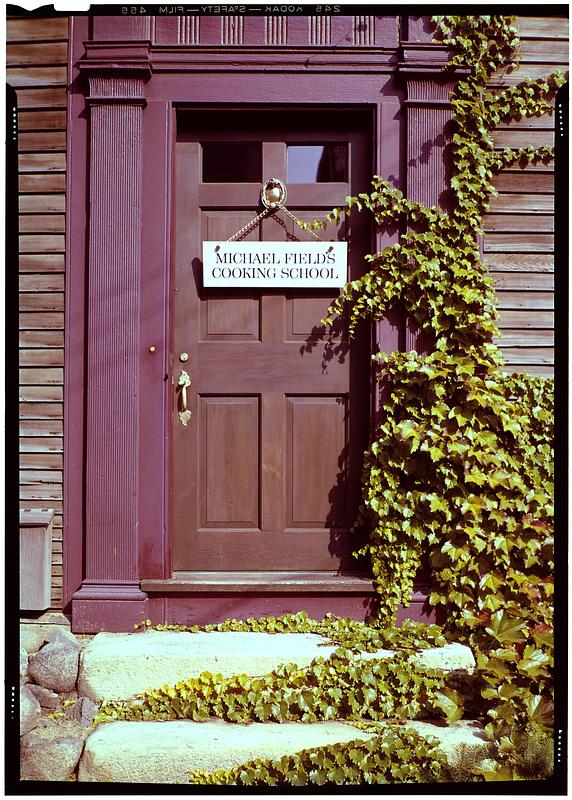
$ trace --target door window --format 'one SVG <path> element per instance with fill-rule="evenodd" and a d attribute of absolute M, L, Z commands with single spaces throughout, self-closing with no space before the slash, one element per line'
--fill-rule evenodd
<path fill-rule="evenodd" d="M 292 183 L 314 183 L 343 182 L 348 180 L 348 149 L 346 143 L 330 143 L 315 145 L 287 145 L 287 171 L 288 181 Z"/>

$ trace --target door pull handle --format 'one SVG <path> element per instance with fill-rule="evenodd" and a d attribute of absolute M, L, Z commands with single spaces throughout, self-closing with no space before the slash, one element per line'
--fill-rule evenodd
<path fill-rule="evenodd" d="M 179 417 L 181 424 L 186 428 L 191 416 L 191 412 L 188 408 L 187 389 L 191 384 L 191 378 L 185 370 L 181 370 L 178 382 L 178 384 L 181 388 L 180 395 L 180 404 Z"/>

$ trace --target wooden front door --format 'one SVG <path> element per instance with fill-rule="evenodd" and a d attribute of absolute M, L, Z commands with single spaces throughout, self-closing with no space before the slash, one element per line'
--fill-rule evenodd
<path fill-rule="evenodd" d="M 287 207 L 302 221 L 321 217 L 351 193 L 366 190 L 371 173 L 367 117 L 354 111 L 188 111 L 178 113 L 175 173 L 175 214 L 173 374 L 173 572 L 205 571 L 332 571 L 357 568 L 350 556 L 358 541 L 350 532 L 359 504 L 361 467 L 369 426 L 369 336 L 366 329 L 350 344 L 342 328 L 334 339 L 326 337 L 320 323 L 334 294 L 331 290 L 280 291 L 202 288 L 202 240 L 227 240 L 259 212 L 260 185 L 271 176 L 282 179 L 288 188 Z M 346 238 L 349 242 L 351 275 L 362 274 L 370 242 L 366 220 L 357 215 L 318 234 L 323 239 Z M 245 240 L 280 240 L 309 238 L 280 210 L 249 232 Z M 183 368 L 193 381 L 187 395 L 191 414 L 187 428 L 180 423 L 176 383 Z"/>

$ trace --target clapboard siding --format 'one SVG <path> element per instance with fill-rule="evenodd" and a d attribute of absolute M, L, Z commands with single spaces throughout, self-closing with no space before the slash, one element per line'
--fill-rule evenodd
<path fill-rule="evenodd" d="M 492 199 L 490 207 L 490 212 L 511 213 L 538 214 L 548 213 L 553 214 L 554 210 L 554 194 L 528 193 L 524 194 L 516 193 L 504 193 Z"/>
<path fill-rule="evenodd" d="M 65 271 L 65 258 L 64 254 L 20 254 L 20 273 L 29 272 L 37 273 L 39 268 L 46 272 L 53 272 L 57 273 Z"/>
<path fill-rule="evenodd" d="M 496 283 L 502 336 L 498 339 L 509 370 L 552 376 L 554 360 L 554 224 L 554 166 L 551 159 L 523 168 L 518 164 L 496 176 L 495 185 L 499 195 L 491 200 L 489 213 L 485 216 L 483 256 Z M 566 17 L 543 17 L 521 16 L 517 21 L 521 42 L 521 61 L 515 70 L 499 70 L 492 82 L 496 87 L 512 85 L 526 78 L 539 78 L 557 69 L 568 70 L 568 21 Z M 554 114 L 545 114 L 539 117 L 517 120 L 497 127 L 493 137 L 495 148 L 554 146 Z"/>
<path fill-rule="evenodd" d="M 30 349 L 20 349 L 20 364 L 27 366 L 63 366 L 64 362 L 63 349 L 45 349 L 34 348 Z"/>
<path fill-rule="evenodd" d="M 41 386 L 35 385 L 20 385 L 19 390 L 19 398 L 20 402 L 42 402 L 63 401 L 63 387 L 55 385 L 45 385 Z"/>
<path fill-rule="evenodd" d="M 27 110 L 19 111 L 18 118 L 19 131 L 44 131 L 57 130 L 55 131 L 65 130 L 66 124 L 66 111 L 54 110 L 29 109 Z"/>
<path fill-rule="evenodd" d="M 8 42 L 6 46 L 6 61 L 7 67 L 19 67 L 27 65 L 42 66 L 59 66 L 67 64 L 68 45 L 67 41 L 53 42 L 37 42 L 32 43 L 26 42 L 10 43 Z M 11 21 L 8 19 L 7 28 Z M 65 96 L 65 88 L 63 91 Z"/>
<path fill-rule="evenodd" d="M 66 147 L 66 135 L 65 131 L 31 131 L 29 132 L 21 132 L 19 138 L 19 149 L 21 153 L 30 152 L 45 152 L 60 151 Z"/>
<path fill-rule="evenodd" d="M 507 272 L 507 273 L 491 270 L 491 274 L 495 282 L 497 290 L 517 290 L 520 292 L 527 292 L 536 290 L 554 292 L 554 273 Z"/>
<path fill-rule="evenodd" d="M 55 312 L 49 313 L 40 312 L 42 313 L 20 313 L 19 318 L 20 330 L 37 330 L 48 329 L 63 330 L 64 320 L 64 314 Z"/>
<path fill-rule="evenodd" d="M 60 403 L 37 403 L 28 402 L 24 403 L 20 403 L 20 415 L 22 418 L 33 419 L 45 419 L 54 418 L 61 419 L 63 412 L 63 405 Z"/>
<path fill-rule="evenodd" d="M 52 470 L 63 470 L 63 457 L 61 454 L 43 453 L 37 453 L 31 454 L 22 452 L 20 455 L 20 466 L 27 469 L 34 470 L 48 469 Z"/>
<path fill-rule="evenodd" d="M 33 173 L 52 172 L 60 172 L 65 173 L 66 169 L 66 153 L 62 152 L 50 153 L 24 153 L 19 156 L 19 172 L 24 173 L 29 172 Z"/>
<path fill-rule="evenodd" d="M 55 292 L 37 293 L 21 293 L 20 298 L 20 308 L 24 311 L 63 311 L 64 307 L 64 294 Z"/>
<path fill-rule="evenodd" d="M 484 250 L 485 254 L 502 252 L 511 253 L 518 253 L 520 252 L 528 254 L 532 251 L 539 253 L 554 253 L 554 236 L 549 234 L 525 233 L 496 233 L 487 229 L 485 218 L 485 228 L 487 235 L 484 242 Z M 531 221 L 531 230 L 534 230 L 533 222 Z"/>
<path fill-rule="evenodd" d="M 65 173 L 48 172 L 43 174 L 30 174 L 22 173 L 19 177 L 19 192 L 36 192 L 40 193 L 51 192 L 61 193 L 66 191 L 66 177 Z"/>
<path fill-rule="evenodd" d="M 22 348 L 30 348 L 39 347 L 37 348 L 63 347 L 64 343 L 64 331 L 44 330 L 37 331 L 33 330 L 26 330 L 19 333 L 19 346 Z"/>
<path fill-rule="evenodd" d="M 24 214 L 22 213 L 20 217 L 20 231 L 25 232 L 41 233 L 46 232 L 58 232 L 65 233 L 65 214 L 50 214 L 52 215 L 34 213 L 30 214 Z"/>
<path fill-rule="evenodd" d="M 557 39 L 567 41 L 568 21 L 566 17 L 545 17 L 521 16 L 518 20 L 518 25 L 520 37 L 523 41 L 539 39 L 542 40 L 550 40 Z M 550 52 L 554 44 L 551 40 L 549 48 L 544 48 Z M 565 30 L 566 34 L 562 35 Z"/>
<path fill-rule="evenodd" d="M 25 18 L 12 18 L 8 20 L 6 28 L 6 43 L 22 42 L 24 43 L 37 40 L 46 41 L 54 40 L 67 42 L 68 36 L 68 19 L 65 17 L 56 17 L 52 18 L 39 18 L 35 19 Z"/>
<path fill-rule="evenodd" d="M 62 516 L 64 328 L 66 172 L 66 129 L 68 37 L 68 18 L 56 18 L 9 18 L 6 25 L 7 59 L 6 80 L 17 90 L 19 131 L 20 293 L 20 501 L 24 507 L 51 507 L 55 509 L 52 545 L 52 605 L 61 607 L 62 576 Z"/>
<path fill-rule="evenodd" d="M 21 274 L 19 279 L 20 291 L 25 292 L 64 292 L 64 275 L 60 273 L 49 273 L 45 274 L 29 273 Z"/>
<path fill-rule="evenodd" d="M 66 84 L 67 80 L 67 69 L 65 66 L 57 67 L 7 67 L 6 72 L 6 80 L 14 87 L 60 87 Z"/>
<path fill-rule="evenodd" d="M 550 273 L 554 273 L 554 256 L 541 253 L 530 253 L 526 254 L 514 253 L 489 253 L 486 258 L 487 263 L 492 271 L 505 272 L 517 271 L 515 272 Z"/>
<path fill-rule="evenodd" d="M 19 199 L 19 209 L 21 213 L 26 214 L 34 213 L 65 212 L 65 206 L 66 198 L 64 193 L 59 194 L 22 194 Z"/>
<path fill-rule="evenodd" d="M 60 253 L 65 252 L 65 236 L 63 235 L 20 235 L 20 253 Z"/>

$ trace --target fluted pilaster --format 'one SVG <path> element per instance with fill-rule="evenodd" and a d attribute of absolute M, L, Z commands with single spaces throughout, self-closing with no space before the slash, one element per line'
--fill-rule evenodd
<path fill-rule="evenodd" d="M 138 553 L 139 504 L 137 471 L 139 439 L 139 397 L 142 176 L 142 126 L 144 78 L 137 75 L 117 76 L 96 72 L 89 75 L 90 94 L 87 99 L 90 116 L 89 163 L 89 246 L 87 389 L 87 429 L 85 578 L 73 601 L 75 622 L 82 618 L 82 628 L 88 631 L 91 617 L 96 630 L 102 625 L 108 630 L 116 601 L 122 601 L 121 629 L 125 628 L 125 602 L 130 603 L 133 619 L 138 622 L 144 614 L 146 595 L 139 590 Z M 108 613 L 99 608 L 103 602 Z"/>

